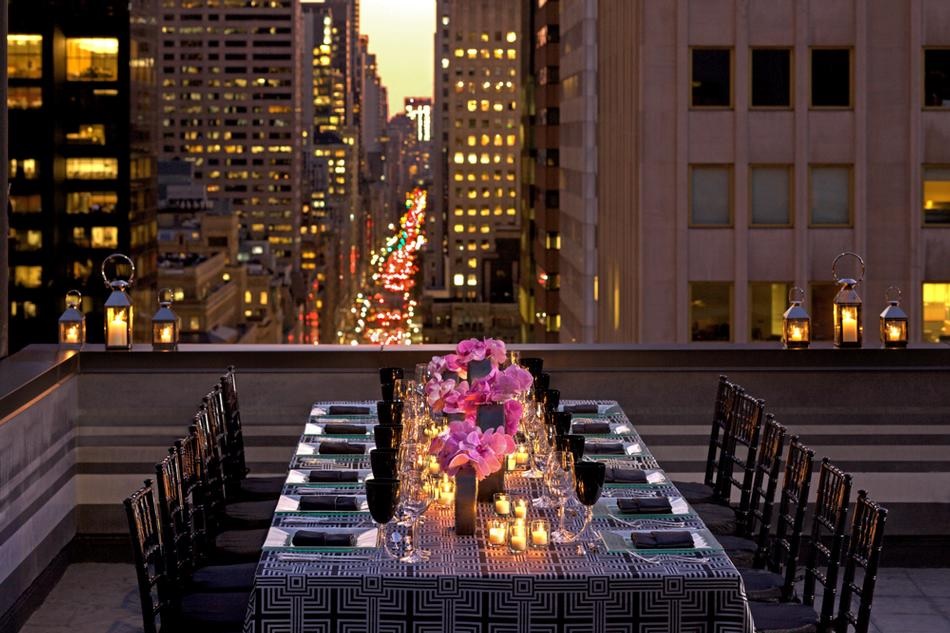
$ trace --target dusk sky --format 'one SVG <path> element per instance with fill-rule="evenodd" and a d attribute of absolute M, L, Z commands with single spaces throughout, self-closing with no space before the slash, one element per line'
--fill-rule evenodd
<path fill-rule="evenodd" d="M 435 11 L 435 0 L 361 0 L 361 33 L 369 36 L 369 51 L 376 54 L 380 76 L 388 91 L 390 117 L 402 111 L 404 98 L 408 96 L 431 96 L 433 92 Z"/>

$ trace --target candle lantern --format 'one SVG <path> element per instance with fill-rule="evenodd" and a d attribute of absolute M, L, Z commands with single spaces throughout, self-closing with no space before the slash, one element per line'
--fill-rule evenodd
<path fill-rule="evenodd" d="M 58 321 L 60 347 L 66 349 L 80 349 L 85 341 L 85 317 L 80 308 L 82 294 L 76 290 L 70 290 L 66 295 L 66 308 Z"/>
<path fill-rule="evenodd" d="M 860 348 L 862 344 L 863 327 L 862 322 L 862 301 L 855 288 L 863 279 L 865 271 L 865 262 L 861 257 L 852 252 L 845 252 L 838 255 L 833 262 L 833 274 L 835 281 L 841 286 L 834 300 L 834 346 L 840 348 Z M 856 279 L 839 277 L 837 270 L 838 263 L 844 256 L 850 256 L 857 259 L 861 266 L 860 278 Z"/>
<path fill-rule="evenodd" d="M 884 348 L 892 349 L 901 348 L 906 348 L 908 341 L 908 318 L 905 312 L 900 308 L 899 303 L 901 292 L 898 287 L 890 286 L 884 294 L 888 305 L 880 315 L 880 337 Z"/>
<path fill-rule="evenodd" d="M 135 266 L 131 259 L 125 255 L 115 253 L 106 258 L 103 262 L 101 268 L 101 274 L 107 286 L 111 289 L 111 293 L 105 303 L 105 335 L 106 349 L 115 350 L 130 350 L 132 346 L 133 320 L 133 307 L 128 292 L 134 282 Z M 115 279 L 110 279 L 106 273 L 107 264 L 114 263 L 124 262 L 130 269 L 128 280 L 120 279 L 117 272 Z"/>
<path fill-rule="evenodd" d="M 804 299 L 804 290 L 798 286 L 790 289 L 788 297 L 791 304 L 783 315 L 783 334 L 782 339 L 785 349 L 804 349 L 808 347 L 810 342 L 810 316 L 802 306 Z"/>
<path fill-rule="evenodd" d="M 165 288 L 159 291 L 159 308 L 152 318 L 152 346 L 154 350 L 169 351 L 175 351 L 179 340 L 180 326 L 180 319 L 171 308 L 173 295 L 172 289 Z"/>

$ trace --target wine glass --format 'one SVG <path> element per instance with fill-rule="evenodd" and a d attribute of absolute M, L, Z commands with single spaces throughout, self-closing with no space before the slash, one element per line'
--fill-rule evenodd
<path fill-rule="evenodd" d="M 546 389 L 543 395 L 542 401 L 544 406 L 544 410 L 547 411 L 554 412 L 558 410 L 560 399 L 560 390 L 556 389 Z"/>
<path fill-rule="evenodd" d="M 402 424 L 403 404 L 401 401 L 377 401 L 377 415 L 379 424 L 386 426 L 393 426 Z"/>
<path fill-rule="evenodd" d="M 398 453 L 397 449 L 385 448 L 375 448 L 370 451 L 370 461 L 374 479 L 386 479 L 395 478 L 397 473 L 397 461 Z"/>
<path fill-rule="evenodd" d="M 548 451 L 547 433 L 544 422 L 537 414 L 537 407 L 529 407 L 523 419 L 522 432 L 529 445 L 529 469 L 522 473 L 522 477 L 529 479 L 541 479 L 544 473 L 539 466 L 539 462 L 544 463 L 544 454 Z"/>
<path fill-rule="evenodd" d="M 376 448 L 395 449 L 400 446 L 403 427 L 394 425 L 394 426 L 377 425 L 373 427 L 375 444 Z"/>
<path fill-rule="evenodd" d="M 399 559 L 402 563 L 413 564 L 427 560 L 431 554 L 417 545 L 418 526 L 422 515 L 428 508 L 432 500 L 425 488 L 423 475 L 419 470 L 413 469 L 404 479 L 400 489 L 399 501 L 397 509 L 401 518 L 398 524 L 409 529 L 403 536 L 407 552 Z"/>
<path fill-rule="evenodd" d="M 596 504 L 600 497 L 604 486 L 606 470 L 606 466 L 604 462 L 582 461 L 577 461 L 574 466 L 576 484 L 575 489 L 577 498 L 586 508 L 583 527 L 575 538 L 589 547 L 590 551 L 597 551 L 596 542 L 600 538 L 600 534 L 591 527 L 593 515 L 592 506 Z M 582 554 L 582 546 L 578 545 L 578 551 Z"/>
<path fill-rule="evenodd" d="M 574 458 L 575 464 L 579 462 L 583 458 L 586 438 L 582 435 L 567 434 L 557 437 L 555 446 L 557 450 L 572 452 Z"/>
<path fill-rule="evenodd" d="M 391 544 L 389 538 L 385 534 L 387 525 L 392 519 L 396 510 L 400 485 L 399 480 L 391 478 L 374 478 L 365 481 L 367 502 L 371 516 L 375 522 L 379 524 L 378 540 L 382 542 L 384 551 L 391 556 L 395 557 L 390 548 Z"/>
<path fill-rule="evenodd" d="M 556 412 L 552 414 L 557 436 L 561 436 L 569 434 L 572 427 L 572 414 L 569 412 Z"/>
<path fill-rule="evenodd" d="M 553 543 L 567 543 L 574 539 L 565 528 L 565 504 L 575 487 L 574 460 L 573 455 L 568 451 L 555 451 L 549 460 L 546 468 L 544 480 L 553 498 L 558 511 L 558 529 L 553 532 L 551 536 Z"/>

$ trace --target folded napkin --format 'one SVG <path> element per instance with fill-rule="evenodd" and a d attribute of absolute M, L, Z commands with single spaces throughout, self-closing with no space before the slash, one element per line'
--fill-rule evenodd
<path fill-rule="evenodd" d="M 623 442 L 621 440 L 616 442 L 586 442 L 584 451 L 586 455 L 623 455 L 625 454 Z"/>
<path fill-rule="evenodd" d="M 341 435 L 366 435 L 366 426 L 362 425 L 346 424 L 340 423 L 338 424 L 326 424 L 324 427 L 324 433 L 328 435 L 332 435 L 336 434 Z"/>
<path fill-rule="evenodd" d="M 308 477 L 309 483 L 332 482 L 358 482 L 358 472 L 354 470 L 310 470 Z"/>
<path fill-rule="evenodd" d="M 368 415 L 370 411 L 369 407 L 365 406 L 345 405 L 331 405 L 328 410 L 328 415 Z"/>
<path fill-rule="evenodd" d="M 319 444 L 318 452 L 323 455 L 328 454 L 365 454 L 366 445 L 361 444 L 354 444 L 344 441 L 324 441 Z"/>
<path fill-rule="evenodd" d="M 605 478 L 605 483 L 619 483 L 642 484 L 648 483 L 647 475 L 645 471 L 637 469 L 632 469 L 613 467 L 608 467 Z"/>
<path fill-rule="evenodd" d="M 292 543 L 295 546 L 324 547 L 352 547 L 356 545 L 357 540 L 355 534 L 323 532 L 321 531 L 305 530 L 299 530 L 293 534 Z"/>
<path fill-rule="evenodd" d="M 569 405 L 565 406 L 563 410 L 570 413 L 598 413 L 599 410 L 597 404 L 580 404 L 576 405 Z"/>
<path fill-rule="evenodd" d="M 299 511 L 358 511 L 359 507 L 358 498 L 351 496 L 313 495 L 305 495 L 300 497 L 298 508 Z"/>
<path fill-rule="evenodd" d="M 580 434 L 605 434 L 610 433 L 610 426 L 608 422 L 577 422 L 573 424 L 573 433 Z"/>
<path fill-rule="evenodd" d="M 668 497 L 652 497 L 650 498 L 617 499 L 618 507 L 623 514 L 672 514 L 672 508 Z"/>
<path fill-rule="evenodd" d="M 631 538 L 635 547 L 639 549 L 690 549 L 694 548 L 694 543 L 691 532 L 687 530 L 660 530 L 648 532 L 632 532 Z"/>

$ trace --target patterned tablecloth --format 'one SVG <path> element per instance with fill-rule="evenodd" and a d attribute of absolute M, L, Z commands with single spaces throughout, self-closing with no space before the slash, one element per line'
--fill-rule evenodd
<path fill-rule="evenodd" d="M 675 554 L 654 554 L 613 547 L 597 553 L 578 553 L 577 545 L 557 545 L 512 556 L 506 548 L 487 548 L 483 526 L 491 514 L 491 504 L 479 504 L 475 536 L 455 536 L 453 515 L 432 505 L 417 536 L 432 558 L 419 565 L 404 565 L 375 550 L 325 551 L 295 554 L 290 548 L 264 548 L 245 620 L 245 633 L 295 633 L 500 632 L 720 633 L 753 631 L 739 573 L 693 512 L 657 519 L 620 518 L 601 509 L 595 513 L 594 528 L 623 537 L 616 542 L 628 542 L 632 529 L 692 528 L 702 534 L 709 547 Z M 270 530 L 337 527 L 373 527 L 369 513 L 309 514 L 278 512 Z M 629 467 L 656 469 L 660 468 L 615 401 L 598 401 L 610 410 L 609 421 L 626 425 L 625 440 L 641 444 L 637 456 L 609 459 L 608 464 L 622 461 Z M 665 481 L 657 484 L 607 487 L 600 505 L 610 504 L 610 499 L 654 494 L 677 495 L 675 487 Z M 350 457 L 338 463 L 295 455 L 290 468 L 369 468 L 368 457 Z M 536 482 L 511 473 L 506 476 L 506 488 L 511 493 L 537 496 Z M 531 517 L 549 517 L 554 525 L 554 514 L 531 508 Z M 298 487 L 289 482 L 284 494 L 293 494 Z M 302 444 L 319 439 L 304 434 Z M 343 403 L 317 403 L 316 409 Z M 348 493 L 362 493 L 358 487 Z"/>

